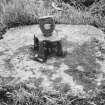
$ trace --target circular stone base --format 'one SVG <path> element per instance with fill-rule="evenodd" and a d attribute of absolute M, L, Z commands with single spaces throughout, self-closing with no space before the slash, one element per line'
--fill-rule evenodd
<path fill-rule="evenodd" d="M 3 40 L 0 40 L 0 52 L 1 56 L 0 61 L 0 74 L 1 78 L 6 78 L 4 82 L 3 79 L 2 79 L 1 84 L 13 84 L 17 84 L 21 82 L 29 84 L 34 84 L 34 86 L 38 87 L 38 86 L 43 88 L 43 91 L 63 92 L 67 93 L 69 92 L 73 95 L 75 95 L 81 97 L 89 97 L 93 95 L 90 95 L 94 93 L 99 89 L 103 87 L 104 81 L 105 69 L 104 71 L 105 63 L 105 49 L 101 46 L 105 46 L 104 35 L 101 31 L 90 26 L 68 26 L 70 25 L 65 26 L 59 25 L 56 29 L 61 31 L 57 33 L 62 36 L 61 38 L 62 40 L 63 50 L 67 50 L 68 52 L 67 56 L 65 58 L 61 58 L 53 57 L 48 59 L 46 63 L 40 63 L 36 61 L 33 60 L 34 53 L 33 50 L 33 40 L 34 34 L 40 38 L 41 38 L 40 33 L 37 26 L 33 26 L 17 29 L 12 29 L 7 32 Z M 93 33 L 96 31 L 98 33 Z M 102 47 L 104 49 L 99 49 Z M 13 78 L 9 80 L 8 78 Z M 25 32 L 27 29 L 27 33 Z M 36 30 L 35 34 L 34 30 Z"/>

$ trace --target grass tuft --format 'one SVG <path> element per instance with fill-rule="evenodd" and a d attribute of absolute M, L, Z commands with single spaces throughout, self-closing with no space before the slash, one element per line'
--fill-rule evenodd
<path fill-rule="evenodd" d="M 48 2 L 41 0 L 16 0 L 18 1 L 10 0 L 1 0 L 0 3 L 0 24 L 2 24 L 2 26 L 0 26 L 0 31 L 4 29 L 3 25 L 9 28 L 13 27 L 27 25 L 36 24 L 38 23 L 38 19 L 40 16 L 47 15 L 53 15 L 56 23 L 59 24 L 72 24 L 74 25 L 85 24 L 83 25 L 87 24 L 92 25 L 99 28 L 100 26 L 100 28 L 104 27 L 105 23 L 104 11 L 104 7 L 105 3 L 101 0 L 101 4 L 100 2 L 92 3 L 92 5 L 87 8 L 89 9 L 85 10 L 84 8 L 84 11 L 80 9 L 77 9 L 73 6 L 63 2 L 60 3 L 60 7 L 64 10 L 63 11 L 59 11 L 52 7 L 51 2 L 53 1 L 46 1 Z M 78 3 L 75 4 L 77 4 L 82 3 L 78 0 Z M 83 1 L 81 2 L 86 2 L 87 0 Z M 57 5 L 59 6 L 59 1 Z M 72 0 L 71 1 L 74 3 Z"/>

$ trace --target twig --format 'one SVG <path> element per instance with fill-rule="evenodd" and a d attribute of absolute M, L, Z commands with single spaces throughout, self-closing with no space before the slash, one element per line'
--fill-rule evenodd
<path fill-rule="evenodd" d="M 68 103 L 70 104 L 74 101 L 80 98 L 75 98 L 77 99 L 74 99 Z"/>
<path fill-rule="evenodd" d="M 87 102 L 92 105 L 97 105 L 93 102 Z"/>
<path fill-rule="evenodd" d="M 46 96 L 43 96 L 52 103 L 55 104 L 55 100 L 50 98 Z"/>

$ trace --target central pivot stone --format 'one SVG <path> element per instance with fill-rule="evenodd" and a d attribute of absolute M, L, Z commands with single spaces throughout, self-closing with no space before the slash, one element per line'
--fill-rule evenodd
<path fill-rule="evenodd" d="M 45 37 L 44 40 L 40 41 L 40 38 L 36 38 L 38 37 L 34 36 L 34 45 L 35 57 L 34 55 L 35 60 L 41 62 L 41 63 L 43 62 L 47 62 L 45 61 L 49 58 L 47 57 L 56 57 L 54 56 L 59 57 L 63 57 L 64 54 L 63 53 L 61 40 L 57 38 L 57 34 L 55 38 L 54 37 L 55 35 L 53 32 L 55 28 L 55 23 L 53 19 L 54 18 L 50 16 L 50 18 L 48 15 L 47 17 L 43 17 L 39 18 L 39 25 L 42 32 L 42 38 L 43 36 Z M 52 41 L 51 42 L 51 37 L 54 38 L 54 40 Z"/>
<path fill-rule="evenodd" d="M 54 31 L 55 27 L 55 23 L 52 16 L 46 16 L 39 18 L 39 25 L 42 32 L 45 37 L 47 37 L 51 36 L 53 31 Z"/>

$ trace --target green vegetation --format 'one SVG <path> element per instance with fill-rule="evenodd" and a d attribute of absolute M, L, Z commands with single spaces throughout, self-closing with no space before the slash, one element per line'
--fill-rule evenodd
<path fill-rule="evenodd" d="M 12 86 L 10 84 L 10 86 L 8 85 L 0 87 L 0 103 L 1 103 L 0 105 L 102 105 L 100 104 L 104 105 L 105 103 L 105 99 L 104 97 L 105 93 L 103 93 L 101 92 L 92 98 L 80 98 L 77 96 L 73 96 L 69 93 L 70 92 L 66 93 L 67 91 L 67 87 L 65 84 L 65 88 L 62 88 L 64 89 L 60 91 L 62 92 L 57 93 L 59 92 L 51 92 L 45 93 L 47 92 L 42 92 L 42 88 L 39 87 L 35 88 L 34 85 L 31 85 L 27 84 L 27 85 L 24 83 L 20 83 Z"/>
<path fill-rule="evenodd" d="M 105 11 L 104 7 L 105 3 L 104 0 L 91 0 L 93 1 L 87 0 L 69 0 L 68 2 L 65 0 L 56 0 L 59 2 L 56 2 L 59 7 L 59 3 L 61 8 L 63 8 L 63 11 L 59 11 L 52 7 L 51 5 L 51 1 L 46 2 L 42 0 L 16 0 L 18 1 L 10 0 L 0 0 L 0 31 L 6 27 L 10 28 L 11 27 L 15 27 L 21 25 L 26 25 L 37 24 L 38 22 L 38 17 L 45 15 L 53 15 L 56 22 L 56 23 L 63 24 L 89 24 L 97 27 L 104 28 L 105 18 L 104 14 L 105 15 L 104 11 Z M 88 5 L 86 5 L 87 3 L 88 1 Z"/>

